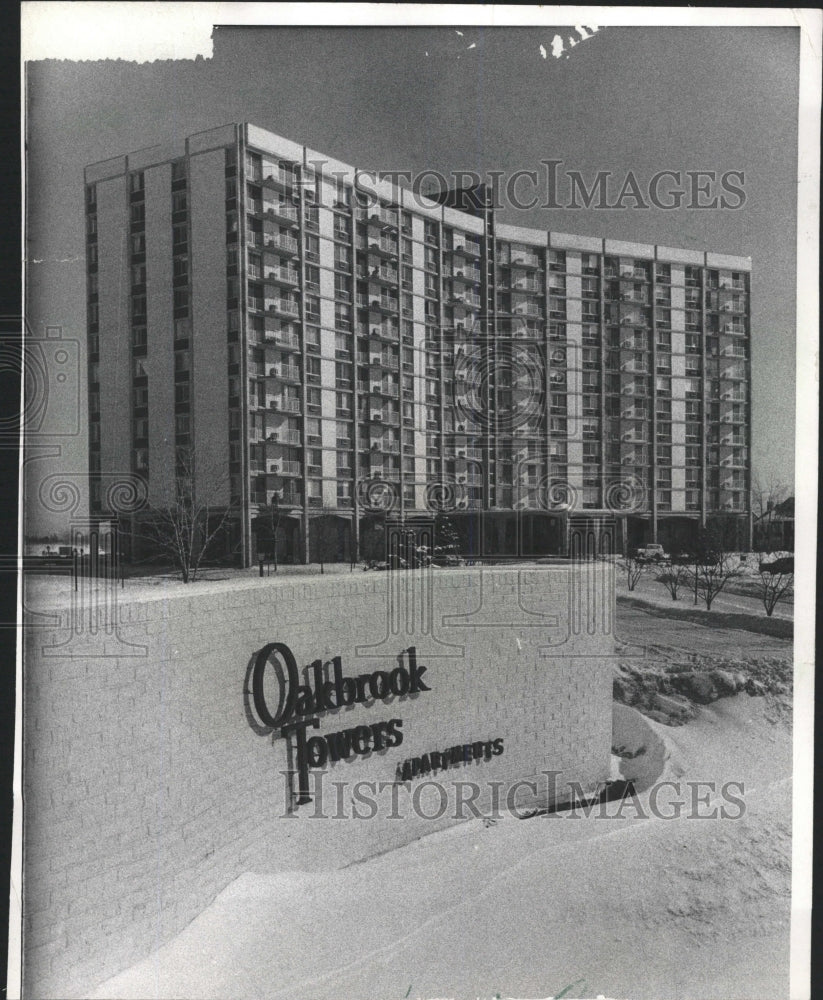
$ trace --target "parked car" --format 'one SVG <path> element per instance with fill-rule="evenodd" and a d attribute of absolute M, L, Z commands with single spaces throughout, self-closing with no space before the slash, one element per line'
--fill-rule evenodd
<path fill-rule="evenodd" d="M 784 556 L 777 559 L 771 562 L 763 562 L 759 563 L 759 570 L 761 573 L 766 572 L 777 575 L 782 575 L 789 574 L 794 572 L 794 556 Z"/>
<path fill-rule="evenodd" d="M 647 562 L 663 562 L 668 560 L 668 556 L 661 544 L 655 543 L 650 543 L 637 549 L 635 553 L 635 557 L 638 561 Z"/>

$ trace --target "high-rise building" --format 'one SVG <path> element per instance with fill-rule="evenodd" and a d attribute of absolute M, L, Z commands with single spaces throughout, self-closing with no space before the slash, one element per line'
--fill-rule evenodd
<path fill-rule="evenodd" d="M 86 170 L 90 496 L 93 515 L 106 516 L 106 478 L 125 471 L 145 478 L 152 507 L 171 503 L 185 470 L 193 469 L 194 491 L 209 492 L 213 509 L 231 511 L 219 545 L 246 564 L 255 560 L 254 515 L 276 497 L 283 553 L 297 562 L 316 558 L 321 532 L 339 559 L 361 550 L 361 531 L 383 510 L 402 516 L 449 510 L 469 546 L 499 554 L 562 553 L 568 517 L 617 522 L 622 547 L 653 540 L 678 549 L 700 525 L 719 517 L 737 526 L 737 544 L 744 547 L 750 531 L 750 260 L 742 257 L 502 225 L 491 207 L 459 211 L 456 196 L 429 199 L 249 124 L 234 124 L 190 136 L 177 149 L 152 148 L 90 165 Z"/>

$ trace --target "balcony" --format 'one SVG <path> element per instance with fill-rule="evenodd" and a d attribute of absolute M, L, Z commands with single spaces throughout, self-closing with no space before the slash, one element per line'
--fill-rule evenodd
<path fill-rule="evenodd" d="M 398 246 L 396 242 L 389 240 L 371 237 L 366 241 L 358 241 L 358 246 L 362 248 L 367 246 L 369 252 L 384 257 L 396 258 L 398 254 Z"/>
<path fill-rule="evenodd" d="M 398 312 L 399 308 L 399 300 L 388 296 L 373 297 L 368 295 L 358 294 L 357 299 L 357 304 L 358 308 L 367 308 L 371 311 L 387 314 L 393 314 Z"/>
<path fill-rule="evenodd" d="M 399 359 L 384 353 L 382 354 L 376 354 L 371 357 L 370 364 L 384 368 L 392 369 L 396 371 L 399 370 Z"/>
<path fill-rule="evenodd" d="M 282 490 L 277 501 L 280 507 L 302 507 L 303 503 L 303 498 L 301 493 L 293 490 Z"/>
<path fill-rule="evenodd" d="M 270 399 L 269 405 L 271 409 L 278 412 L 301 414 L 301 401 L 295 398 L 275 397 Z"/>
<path fill-rule="evenodd" d="M 396 211 L 392 211 L 378 206 L 374 206 L 368 210 L 368 215 L 366 220 L 369 226 L 377 226 L 383 228 L 389 227 L 397 229 L 398 223 Z"/>
<path fill-rule="evenodd" d="M 516 280 L 512 284 L 512 288 L 517 291 L 535 294 L 542 294 L 542 285 L 537 281 L 533 279 L 524 277 Z M 565 286 L 561 287 L 553 285 L 549 287 L 552 292 L 559 292 L 565 294 Z"/>
<path fill-rule="evenodd" d="M 648 271 L 644 268 L 636 267 L 632 265 L 626 265 L 620 264 L 620 278 L 625 279 L 630 279 L 640 281 L 649 281 Z M 608 273 L 607 276 L 614 276 Z"/>
<path fill-rule="evenodd" d="M 264 245 L 265 249 L 281 255 L 292 256 L 298 254 L 298 241 L 293 237 L 285 234 L 271 235 L 267 234 L 264 239 Z"/>
<path fill-rule="evenodd" d="M 298 207 L 293 203 L 280 200 L 272 200 L 264 199 L 262 206 L 262 210 L 265 215 L 278 221 L 285 222 L 297 225 L 299 217 L 298 212 Z"/>
<path fill-rule="evenodd" d="M 390 383 L 376 382 L 371 385 L 370 390 L 373 394 L 395 398 L 399 398 L 399 386 Z"/>
<path fill-rule="evenodd" d="M 371 449 L 373 453 L 376 452 L 382 454 L 400 454 L 400 445 L 399 441 L 379 439 L 371 444 Z"/>
<path fill-rule="evenodd" d="M 524 316 L 532 318 L 542 318 L 542 312 L 538 305 L 534 303 L 525 301 L 512 304 L 511 313 L 520 316 Z"/>
<path fill-rule="evenodd" d="M 263 164 L 261 184 L 265 187 L 274 188 L 282 190 L 290 191 L 298 184 L 295 172 L 272 164 Z"/>
<path fill-rule="evenodd" d="M 299 318 L 300 311 L 298 302 L 294 300 L 285 298 L 266 298 L 265 302 L 266 312 L 276 315 L 290 317 L 295 319 Z"/>
<path fill-rule="evenodd" d="M 399 279 L 399 273 L 397 269 L 388 267 L 384 265 L 379 266 L 365 267 L 359 267 L 357 272 L 359 279 L 365 279 L 378 284 L 385 284 L 396 286 Z"/>
<path fill-rule="evenodd" d="M 266 439 L 269 444 L 299 446 L 301 443 L 301 436 L 300 431 L 289 429 L 279 429 L 268 434 Z"/>
<path fill-rule="evenodd" d="M 298 286 L 300 282 L 300 274 L 298 269 L 284 266 L 264 267 L 264 280 L 269 283 L 278 284 L 293 287 Z"/>
<path fill-rule="evenodd" d="M 281 364 L 269 368 L 268 376 L 283 381 L 295 383 L 301 383 L 301 377 L 300 369 L 294 365 Z"/>
<path fill-rule="evenodd" d="M 451 268 L 445 265 L 443 269 L 443 276 L 466 282 L 479 282 L 481 279 L 481 272 L 479 268 L 471 265 L 462 265 L 458 264 Z"/>
<path fill-rule="evenodd" d="M 510 266 L 536 269 L 541 266 L 538 256 L 524 251 L 512 251 Z M 501 260 L 500 263 L 506 263 Z"/>
<path fill-rule="evenodd" d="M 361 335 L 367 332 L 370 336 L 393 342 L 399 341 L 399 328 L 393 325 L 384 323 L 374 325 L 365 330 L 360 330 L 357 332 Z"/>
<path fill-rule="evenodd" d="M 509 335 L 514 339 L 525 339 L 530 340 L 542 337 L 544 330 L 538 325 L 530 322 L 526 322 L 517 326 Z"/>
<path fill-rule="evenodd" d="M 297 461 L 275 459 L 268 462 L 268 474 L 292 477 L 301 477 L 301 463 Z"/>
<path fill-rule="evenodd" d="M 477 257 L 481 256 L 481 249 L 480 242 L 455 234 L 453 240 L 452 253 L 468 256 Z"/>
<path fill-rule="evenodd" d="M 300 344 L 298 336 L 294 333 L 281 327 L 277 326 L 271 327 L 267 325 L 265 332 L 265 336 L 266 342 L 282 349 L 298 352 L 300 351 Z"/>

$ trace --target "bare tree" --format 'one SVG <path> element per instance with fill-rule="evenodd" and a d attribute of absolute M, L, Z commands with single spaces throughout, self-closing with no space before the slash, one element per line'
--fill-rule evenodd
<path fill-rule="evenodd" d="M 208 462 L 198 459 L 194 447 L 177 448 L 174 493 L 166 504 L 148 504 L 140 521 L 138 532 L 155 550 L 169 558 L 180 573 L 182 582 L 186 584 L 195 580 L 202 561 L 208 554 L 213 542 L 223 533 L 237 509 L 236 502 L 226 499 L 230 496 L 228 470 L 216 469 Z"/>
<path fill-rule="evenodd" d="M 275 572 L 277 572 L 277 541 L 281 515 L 278 492 L 273 492 L 269 505 L 260 507 L 256 516 L 251 524 L 255 533 L 260 576 L 263 576 L 265 562 L 274 563 Z"/>
<path fill-rule="evenodd" d="M 689 583 L 691 574 L 688 566 L 680 563 L 673 562 L 659 575 L 654 579 L 658 582 L 664 585 L 670 594 L 673 600 L 679 600 L 679 591 Z"/>
<path fill-rule="evenodd" d="M 778 602 L 789 599 L 793 594 L 793 558 L 783 558 L 770 563 L 759 563 L 759 579 L 757 587 L 757 592 L 763 603 L 767 616 L 771 617 Z"/>
<path fill-rule="evenodd" d="M 727 549 L 723 527 L 718 525 L 701 531 L 698 536 L 694 557 L 694 576 L 695 598 L 700 597 L 706 605 L 707 610 L 711 609 L 712 604 L 718 595 L 722 592 L 729 580 L 740 575 L 739 565 L 735 563 L 735 558 Z"/>
<path fill-rule="evenodd" d="M 649 568 L 648 560 L 640 559 L 633 555 L 628 554 L 621 559 L 618 565 L 626 573 L 628 590 L 632 593 L 640 579 Z"/>

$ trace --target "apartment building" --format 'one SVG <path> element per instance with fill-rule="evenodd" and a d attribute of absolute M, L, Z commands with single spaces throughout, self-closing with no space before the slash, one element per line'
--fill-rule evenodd
<path fill-rule="evenodd" d="M 275 500 L 284 559 L 317 559 L 321 535 L 337 559 L 362 551 L 361 534 L 387 513 L 403 520 L 448 512 L 471 551 L 502 555 L 563 553 L 569 517 L 617 525 L 621 548 L 654 539 L 674 548 L 716 517 L 735 527 L 741 548 L 750 540 L 750 262 L 749 258 L 501 225 L 491 207 L 461 212 L 454 198 L 428 199 L 250 124 L 233 124 L 187 137 L 177 148 L 150 148 L 86 168 L 90 499 L 93 516 L 107 516 L 107 481 L 125 471 L 144 478 L 152 507 L 172 503 L 184 469 L 194 467 L 194 491 L 209 492 L 212 510 L 230 510 L 221 545 L 246 566 L 256 558 L 254 518 Z"/>

